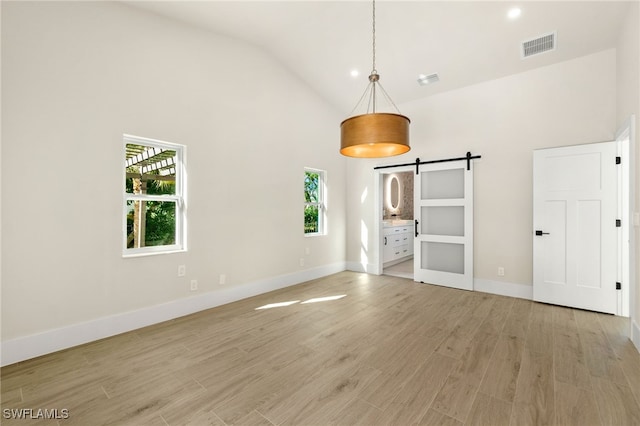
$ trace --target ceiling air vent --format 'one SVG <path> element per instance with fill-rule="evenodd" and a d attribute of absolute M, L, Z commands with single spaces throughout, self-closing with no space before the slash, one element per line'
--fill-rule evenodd
<path fill-rule="evenodd" d="M 522 47 L 521 54 L 522 58 L 526 58 L 535 55 L 550 51 L 555 50 L 556 46 L 556 32 L 553 32 L 528 40 L 522 42 Z"/>
<path fill-rule="evenodd" d="M 421 74 L 420 73 L 418 80 L 417 80 L 419 84 L 424 86 L 425 85 L 431 84 L 439 81 L 439 77 L 437 73 L 434 73 L 429 75 Z"/>

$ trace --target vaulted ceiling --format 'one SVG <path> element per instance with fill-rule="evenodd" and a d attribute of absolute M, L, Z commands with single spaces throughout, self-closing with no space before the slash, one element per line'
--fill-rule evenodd
<path fill-rule="evenodd" d="M 615 47 L 620 24 L 629 10 L 630 2 L 602 1 L 534 1 L 522 2 L 500 1 L 378 1 L 376 5 L 376 65 L 384 88 L 398 105 L 427 96 L 567 60 Z M 129 5 L 209 30 L 215 33 L 240 39 L 264 48 L 289 69 L 316 89 L 319 94 L 345 114 L 352 110 L 368 83 L 367 77 L 372 69 L 372 3 L 367 1 L 126 1 Z M 554 31 L 557 36 L 556 50 L 521 59 L 521 42 Z M 423 86 L 417 83 L 418 75 L 438 73 L 440 82 Z M 515 5 L 522 10 L 519 19 L 509 19 L 506 14 Z M 354 69 L 360 73 L 356 78 L 351 75 Z M 260 79 L 260 70 L 256 70 L 256 78 Z"/>

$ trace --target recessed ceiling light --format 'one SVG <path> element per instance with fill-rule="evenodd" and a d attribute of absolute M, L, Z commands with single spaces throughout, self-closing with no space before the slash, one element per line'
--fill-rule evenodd
<path fill-rule="evenodd" d="M 517 19 L 521 14 L 521 9 L 517 7 L 515 7 L 509 10 L 507 15 L 509 19 Z"/>
<path fill-rule="evenodd" d="M 352 71 L 351 69 L 350 75 L 354 78 L 359 76 L 359 71 L 357 69 L 353 69 Z"/>

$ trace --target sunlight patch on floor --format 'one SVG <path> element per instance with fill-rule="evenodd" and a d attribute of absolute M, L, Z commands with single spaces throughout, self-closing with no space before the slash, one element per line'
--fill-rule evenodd
<path fill-rule="evenodd" d="M 308 304 L 328 301 L 337 300 L 347 296 L 345 293 L 340 295 L 328 296 L 309 299 L 302 302 L 299 300 L 290 301 L 273 303 L 265 305 L 255 308 L 255 310 L 261 310 L 289 306 L 297 303 L 304 304 Z"/>
<path fill-rule="evenodd" d="M 298 300 L 294 300 L 296 301 L 291 301 L 274 303 L 261 306 L 262 307 L 255 308 L 255 310 L 259 310 L 268 309 L 279 307 L 283 307 L 298 303 L 301 302 Z"/>
<path fill-rule="evenodd" d="M 342 294 L 342 295 L 329 296 L 325 297 L 313 298 L 300 303 L 303 304 L 307 304 L 321 302 L 327 301 L 336 300 L 340 299 L 346 296 L 346 294 Z"/>

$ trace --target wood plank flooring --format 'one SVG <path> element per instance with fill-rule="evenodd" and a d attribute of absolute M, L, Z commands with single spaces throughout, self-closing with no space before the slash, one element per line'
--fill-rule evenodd
<path fill-rule="evenodd" d="M 2 425 L 380 425 L 640 425 L 640 356 L 626 336 L 628 319 L 477 292 L 469 292 L 416 283 L 403 278 L 344 272 L 331 276 L 6 367 L 1 369 Z M 67 419 L 6 419 L 7 409 L 49 409 L 68 410 Z M 267 304 L 298 301 L 287 306 L 256 310 Z M 340 299 L 303 303 L 309 299 L 341 295 Z"/>

